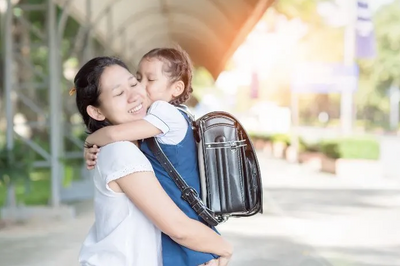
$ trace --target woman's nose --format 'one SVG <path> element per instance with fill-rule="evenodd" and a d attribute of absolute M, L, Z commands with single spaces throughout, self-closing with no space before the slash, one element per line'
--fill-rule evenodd
<path fill-rule="evenodd" d="M 128 102 L 134 102 L 138 100 L 139 100 L 140 96 L 138 93 L 133 90 L 130 90 L 129 93 L 128 98 Z"/>

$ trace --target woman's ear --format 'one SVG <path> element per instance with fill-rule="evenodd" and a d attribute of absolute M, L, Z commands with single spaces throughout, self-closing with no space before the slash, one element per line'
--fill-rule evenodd
<path fill-rule="evenodd" d="M 86 110 L 89 116 L 95 120 L 100 121 L 106 120 L 105 119 L 105 117 L 100 110 L 100 109 L 91 105 L 89 105 Z"/>
<path fill-rule="evenodd" d="M 174 97 L 178 97 L 184 92 L 185 86 L 185 85 L 183 81 L 176 81 L 173 86 L 173 90 L 172 95 Z"/>

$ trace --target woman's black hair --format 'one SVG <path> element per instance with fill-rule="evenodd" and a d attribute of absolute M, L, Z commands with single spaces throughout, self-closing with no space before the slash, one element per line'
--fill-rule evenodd
<path fill-rule="evenodd" d="M 74 79 L 74 83 L 76 92 L 76 104 L 79 111 L 87 128 L 88 134 L 92 133 L 101 128 L 111 124 L 106 120 L 102 121 L 98 121 L 90 117 L 87 111 L 87 107 L 90 105 L 97 107 L 100 105 L 99 96 L 101 92 L 99 83 L 101 76 L 106 68 L 115 65 L 121 66 L 129 71 L 128 66 L 120 60 L 116 58 L 110 57 L 97 57 L 92 59 L 82 66 L 76 75 Z"/>

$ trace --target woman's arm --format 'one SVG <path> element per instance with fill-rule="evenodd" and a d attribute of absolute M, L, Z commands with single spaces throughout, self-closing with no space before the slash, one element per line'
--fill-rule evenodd
<path fill-rule="evenodd" d="M 138 120 L 122 124 L 104 127 L 91 134 L 87 137 L 86 142 L 92 145 L 103 146 L 113 142 L 122 141 L 134 141 L 143 139 L 155 136 L 160 134 L 162 131 L 147 121 L 143 119 L 140 120 Z"/>
<path fill-rule="evenodd" d="M 137 172 L 115 180 L 119 187 L 144 214 L 163 232 L 168 235 L 176 242 L 193 250 L 202 252 L 215 254 L 229 260 L 232 254 L 232 246 L 219 235 L 201 222 L 191 219 L 180 210 L 166 193 L 152 172 Z"/>

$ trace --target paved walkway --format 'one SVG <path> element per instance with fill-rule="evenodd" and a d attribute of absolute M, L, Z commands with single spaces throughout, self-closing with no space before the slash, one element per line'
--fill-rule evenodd
<path fill-rule="evenodd" d="M 329 266 L 400 266 L 400 179 L 385 179 L 378 177 L 366 180 L 350 178 L 337 178 L 332 175 L 317 173 L 302 166 L 292 165 L 283 161 L 267 159 L 260 153 L 260 160 L 263 171 L 265 194 L 265 213 L 251 218 L 232 219 L 218 228 L 235 246 L 235 252 L 231 266 Z M 77 266 L 76 259 L 80 245 L 93 219 L 90 203 L 84 202 L 77 205 L 78 215 L 76 219 L 65 222 L 53 222 L 46 224 L 29 224 L 0 230 L 0 266 Z"/>

